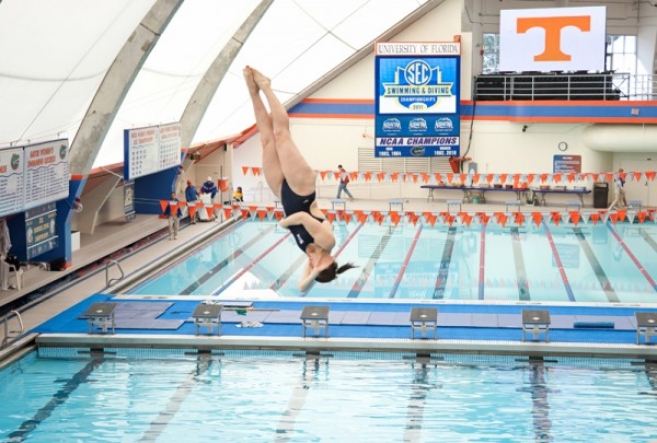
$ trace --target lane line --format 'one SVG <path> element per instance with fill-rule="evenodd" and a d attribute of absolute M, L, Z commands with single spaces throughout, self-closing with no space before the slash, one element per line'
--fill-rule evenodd
<path fill-rule="evenodd" d="M 524 301 L 530 301 L 531 298 L 524 258 L 520 239 L 520 235 L 518 227 L 511 227 L 513 251 L 514 253 L 514 259 L 517 278 L 517 284 L 519 295 L 519 300 Z"/>
<path fill-rule="evenodd" d="M 268 288 L 276 291 L 285 285 L 290 277 L 294 274 L 294 272 L 302 266 L 304 266 L 308 256 L 304 253 L 299 256 L 280 276 L 279 278 L 274 280 L 274 282 Z"/>
<path fill-rule="evenodd" d="M 424 421 L 425 409 L 430 392 L 435 389 L 441 389 L 442 385 L 437 385 L 430 381 L 428 364 L 418 363 L 420 368 L 415 368 L 415 364 L 412 365 L 415 371 L 413 378 L 409 399 L 406 410 L 406 423 L 404 429 L 403 442 L 423 442 L 422 427 Z"/>
<path fill-rule="evenodd" d="M 484 300 L 485 296 L 484 292 L 485 274 L 485 239 L 486 233 L 485 229 L 485 224 L 482 223 L 481 227 L 480 236 L 480 249 L 479 272 L 478 295 L 478 300 Z"/>
<path fill-rule="evenodd" d="M 243 268 L 241 270 L 226 281 L 218 288 L 209 295 L 219 295 L 231 285 L 238 279 L 247 272 L 261 260 L 282 243 L 292 234 L 288 232 L 275 243 L 267 249 L 253 261 L 250 264 Z"/>
<path fill-rule="evenodd" d="M 617 241 L 621 246 L 628 256 L 633 262 L 637 267 L 649 283 L 654 290 L 657 291 L 657 283 L 652 278 L 641 263 L 625 243 L 609 221 L 607 223 L 607 227 Z"/>
<path fill-rule="evenodd" d="M 177 259 L 162 267 L 155 273 L 150 276 L 149 281 L 141 283 L 130 290 L 137 292 L 141 287 L 158 278 L 168 273 L 172 269 L 185 262 L 186 259 L 195 254 L 201 251 L 226 237 L 228 237 L 241 227 L 245 222 L 241 221 L 229 227 L 226 231 L 219 232 L 210 242 L 205 242 L 190 249 Z M 149 265 L 148 264 L 138 269 L 134 272 L 138 272 Z"/>
<path fill-rule="evenodd" d="M 276 228 L 276 225 L 272 225 L 261 232 L 240 248 L 236 249 L 231 255 L 220 261 L 203 275 L 179 293 L 182 295 L 188 295 L 215 276 L 217 273 L 230 264 L 243 254 L 244 254 L 246 250 L 262 239 Z"/>
<path fill-rule="evenodd" d="M 62 406 L 74 391 L 82 384 L 87 382 L 89 377 L 93 371 L 101 365 L 105 360 L 104 358 L 94 358 L 89 362 L 69 379 L 65 383 L 52 397 L 44 406 L 38 409 L 32 417 L 21 424 L 17 430 L 10 433 L 5 441 L 14 443 L 23 442 L 28 438 L 30 433 L 36 429 L 39 425 L 50 417 L 57 407 Z"/>
<path fill-rule="evenodd" d="M 454 249 L 456 228 L 451 226 L 448 230 L 448 234 L 445 240 L 443 251 L 439 265 L 439 271 L 434 284 L 434 289 L 432 297 L 434 299 L 443 299 L 445 290 L 447 283 L 453 250 Z"/>
<path fill-rule="evenodd" d="M 363 288 L 383 250 L 384 250 L 392 237 L 392 233 L 390 230 L 382 236 L 380 242 L 374 250 L 367 263 L 347 295 L 347 298 L 354 298 L 358 297 Z M 393 233 L 397 226 L 394 226 Z"/>
<path fill-rule="evenodd" d="M 396 293 L 404 275 L 405 271 L 412 256 L 417 243 L 419 239 L 423 229 L 423 225 L 420 224 L 418 229 L 411 244 L 400 269 L 394 283 L 388 298 L 394 298 Z"/>
<path fill-rule="evenodd" d="M 210 355 L 199 354 L 196 368 L 188 374 L 186 378 L 182 380 L 164 408 L 150 424 L 148 429 L 144 433 L 143 437 L 138 441 L 145 442 L 156 442 L 180 408 L 181 404 L 186 400 L 192 390 L 198 386 L 196 378 L 208 371 L 211 363 Z"/>
<path fill-rule="evenodd" d="M 620 302 L 620 300 L 600 263 L 585 237 L 580 228 L 573 228 L 573 231 L 593 270 L 609 302 Z"/>
<path fill-rule="evenodd" d="M 563 282 L 566 290 L 569 301 L 576 302 L 573 291 L 566 274 L 563 265 L 547 223 L 543 219 L 542 224 L 545 230 L 546 236 L 553 254 L 554 259 Z"/>
<path fill-rule="evenodd" d="M 298 416 L 302 413 L 308 396 L 313 385 L 320 372 L 321 364 L 319 355 L 315 358 L 307 357 L 303 364 L 303 368 L 301 378 L 299 384 L 295 386 L 292 392 L 286 409 L 282 415 L 276 428 L 276 443 L 282 443 L 292 440 L 296 440 L 295 436 L 293 432 L 295 427 Z M 313 362 L 313 367 L 309 368 L 311 359 Z M 328 372 L 328 362 L 326 362 L 326 369 Z"/>

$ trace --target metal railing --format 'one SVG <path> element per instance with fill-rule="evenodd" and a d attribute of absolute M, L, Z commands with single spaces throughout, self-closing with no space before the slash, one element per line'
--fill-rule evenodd
<path fill-rule="evenodd" d="M 1 348 L 3 348 L 8 344 L 11 339 L 16 337 L 22 335 L 24 331 L 24 325 L 21 317 L 18 311 L 12 310 L 3 316 L 2 322 L 4 323 L 4 337 L 2 341 Z M 9 330 L 9 321 L 13 315 L 17 318 L 19 322 L 20 330 Z M 10 335 L 14 333 L 17 333 L 17 335 Z"/>
<path fill-rule="evenodd" d="M 120 265 L 120 263 L 115 260 L 107 260 L 105 267 L 106 286 L 108 287 L 114 283 L 120 281 L 125 277 L 125 273 Z M 119 270 L 121 274 L 119 278 L 114 278 L 110 279 L 109 276 L 109 270 L 111 266 L 116 266 Z"/>
<path fill-rule="evenodd" d="M 604 100 L 657 100 L 657 79 L 651 75 L 632 75 L 625 73 L 618 74 L 612 73 L 553 73 L 492 74 L 479 76 L 475 80 L 475 99 L 480 100 L 498 100 L 502 101 L 517 100 Z"/>

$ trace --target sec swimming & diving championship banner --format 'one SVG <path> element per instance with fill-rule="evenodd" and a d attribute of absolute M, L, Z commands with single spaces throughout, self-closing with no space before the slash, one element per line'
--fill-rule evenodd
<path fill-rule="evenodd" d="M 460 155 L 460 43 L 456 42 L 445 43 L 437 42 L 378 42 L 375 49 L 375 157 L 409 157 L 456 156 Z"/>

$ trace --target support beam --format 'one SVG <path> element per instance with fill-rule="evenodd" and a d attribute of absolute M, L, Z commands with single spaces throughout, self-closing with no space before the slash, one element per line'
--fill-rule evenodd
<path fill-rule="evenodd" d="M 248 37 L 264 15 L 274 0 L 262 0 L 233 35 L 207 70 L 190 99 L 181 117 L 182 131 L 182 147 L 190 146 L 194 136 L 220 84 L 233 61 L 243 46 Z"/>
<path fill-rule="evenodd" d="M 71 155 L 69 163 L 70 175 L 87 177 L 99 152 L 106 135 L 110 128 L 123 101 L 144 63 L 160 37 L 184 0 L 156 0 L 153 6 L 125 43 L 107 72 L 90 105 L 84 117 L 70 148 Z M 80 186 L 77 195 L 72 198 L 80 195 L 83 190 Z"/>

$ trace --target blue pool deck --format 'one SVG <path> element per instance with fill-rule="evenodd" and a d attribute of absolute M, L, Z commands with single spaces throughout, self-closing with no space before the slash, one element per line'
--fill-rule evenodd
<path fill-rule="evenodd" d="M 222 317 L 222 332 L 220 336 L 207 334 L 204 327 L 198 337 L 191 313 L 204 298 L 191 296 L 154 298 L 108 293 L 105 269 L 98 266 L 48 298 L 20 311 L 27 330 L 16 342 L 14 348 L 33 342 L 38 346 L 62 346 L 87 348 L 136 347 L 232 349 L 353 350 L 363 351 L 394 350 L 409 352 L 430 352 L 515 353 L 519 354 L 596 356 L 646 359 L 657 362 L 657 345 L 636 344 L 636 312 L 656 312 L 656 304 L 554 304 L 530 302 L 454 302 L 438 300 L 412 302 L 399 300 L 279 299 L 240 296 L 238 302 L 251 301 L 253 309 L 243 314 L 224 310 Z M 109 249 L 131 244 L 153 226 L 149 232 L 165 229 L 164 221 L 145 219 L 139 223 L 108 225 L 101 241 L 84 245 L 75 255 L 73 272 L 116 249 Z M 198 224 L 194 226 L 184 226 L 175 245 L 163 239 L 149 243 L 148 247 L 121 260 L 121 265 L 127 273 L 138 272 L 156 257 L 166 259 L 180 250 L 190 248 L 186 243 L 205 235 L 211 235 L 220 227 L 216 224 Z M 548 309 L 551 315 L 550 341 L 522 341 L 521 316 L 522 309 Z M 93 302 L 117 302 L 116 334 L 89 333 L 88 321 L 81 317 Z M 329 338 L 311 336 L 302 339 L 301 311 L 305 305 L 330 305 Z M 412 307 L 438 307 L 438 340 L 422 338 L 411 339 L 409 314 Z M 21 292 L 30 292 L 58 274 L 32 269 L 26 277 L 26 286 Z M 608 327 L 575 328 L 576 323 Z M 205 297 L 220 304 L 228 299 Z M 16 291 L 3 299 L 8 300 L 21 294 Z"/>
<path fill-rule="evenodd" d="M 32 330 L 38 334 L 37 343 L 43 346 L 117 347 L 141 345 L 146 346 L 199 348 L 205 346 L 218 349 L 236 347 L 309 350 L 388 350 L 434 352 L 463 352 L 519 353 L 536 352 L 547 354 L 554 352 L 572 355 L 633 357 L 657 360 L 657 345 L 636 342 L 636 312 L 655 312 L 650 309 L 638 307 L 580 306 L 544 306 L 516 304 L 400 303 L 324 301 L 283 301 L 269 300 L 252 302 L 220 300 L 209 301 L 227 306 L 222 313 L 222 327 L 220 336 L 216 329 L 202 328 L 198 336 L 192 313 L 202 300 L 147 300 L 99 293 L 90 297 Z M 521 312 L 525 309 L 548 309 L 551 316 L 549 341 L 544 341 L 542 333 L 535 342 L 531 334 L 523 342 Z M 82 316 L 92 303 L 116 302 L 115 333 L 104 333 L 97 327 L 89 334 L 89 322 Z M 425 338 L 417 330 L 412 340 L 409 316 L 412 307 L 436 307 L 438 311 L 438 340 L 429 332 Z M 302 339 L 301 312 L 306 305 L 329 306 L 329 338 L 324 338 L 324 330 L 316 332 L 311 329 L 308 337 Z"/>

